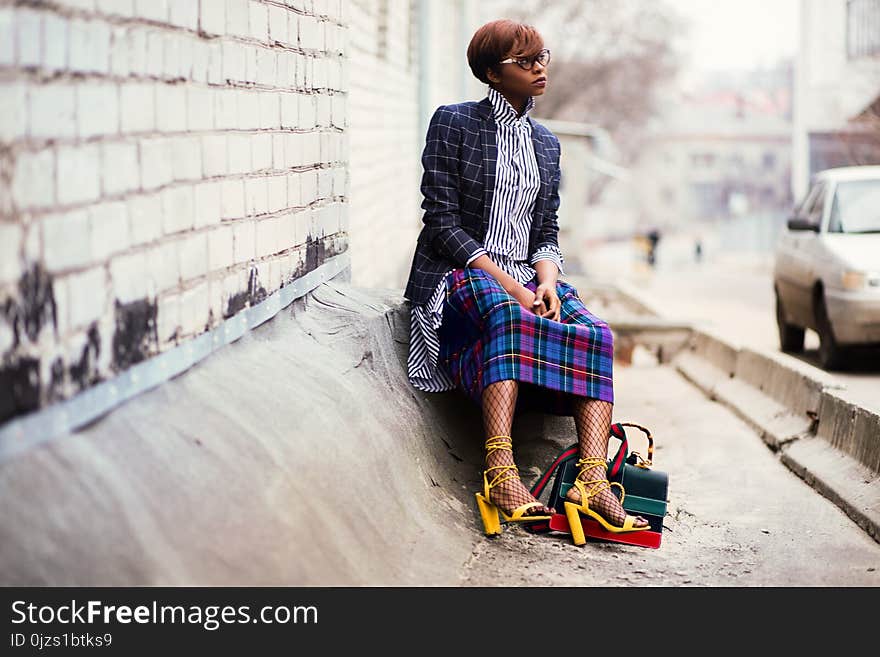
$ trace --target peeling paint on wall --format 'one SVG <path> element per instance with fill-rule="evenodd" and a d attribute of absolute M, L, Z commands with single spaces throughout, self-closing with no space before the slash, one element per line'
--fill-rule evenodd
<path fill-rule="evenodd" d="M 0 390 L 4 390 L 4 394 L 0 395 L 0 421 L 4 421 L 10 417 L 37 409 L 40 402 L 40 384 L 39 359 L 24 357 L 9 365 L 0 369 Z"/>
<path fill-rule="evenodd" d="M 12 328 L 14 337 L 13 352 L 21 345 L 24 337 L 33 343 L 37 342 L 39 334 L 43 327 L 51 324 L 53 331 L 57 332 L 57 313 L 52 284 L 52 278 L 39 264 L 35 264 L 20 277 L 17 285 L 19 298 L 7 298 L 3 304 L 2 310 L 3 318 Z"/>
<path fill-rule="evenodd" d="M 311 271 L 315 269 L 323 263 L 325 259 L 325 249 L 324 238 L 316 239 L 308 235 L 306 245 L 306 271 Z"/>
<path fill-rule="evenodd" d="M 115 305 L 115 331 L 113 337 L 113 358 L 112 367 L 118 372 L 153 355 L 158 352 L 157 317 L 157 305 L 155 300 L 144 299 L 126 304 L 122 304 L 117 301 Z"/>
<path fill-rule="evenodd" d="M 88 331 L 88 339 L 82 350 L 79 361 L 71 364 L 69 371 L 71 381 L 77 388 L 76 393 L 102 381 L 102 377 L 98 370 L 98 360 L 100 353 L 100 336 L 97 327 L 94 323 Z"/>
<path fill-rule="evenodd" d="M 259 283 L 258 276 L 258 271 L 256 267 L 252 267 L 249 274 L 248 289 L 248 297 L 250 306 L 253 306 L 263 301 L 268 295 L 266 289 Z"/>

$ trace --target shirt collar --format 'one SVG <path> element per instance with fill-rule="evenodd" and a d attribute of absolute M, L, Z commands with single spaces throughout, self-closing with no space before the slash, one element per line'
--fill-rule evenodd
<path fill-rule="evenodd" d="M 522 115 L 518 116 L 516 111 L 510 103 L 500 92 L 489 86 L 488 95 L 493 107 L 493 114 L 496 122 L 508 125 L 514 125 L 527 126 L 529 113 L 535 104 L 534 97 L 529 96 Z"/>

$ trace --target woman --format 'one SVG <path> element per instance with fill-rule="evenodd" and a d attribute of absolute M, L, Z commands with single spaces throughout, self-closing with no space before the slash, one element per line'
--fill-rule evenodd
<path fill-rule="evenodd" d="M 627 515 L 607 482 L 605 461 L 612 413 L 612 335 L 606 323 L 587 312 L 573 287 L 557 278 L 563 272 L 557 222 L 560 145 L 554 134 L 528 116 L 536 96 L 544 95 L 550 54 L 534 27 L 509 20 L 496 20 L 479 28 L 466 51 L 472 73 L 489 87 L 486 99 L 438 107 L 431 118 L 422 159 L 423 229 L 419 235 L 405 296 L 413 305 L 408 373 L 413 386 L 428 392 L 458 389 L 481 408 L 487 447 L 482 491 L 476 495 L 486 534 L 500 534 L 498 510 L 506 522 L 536 521 L 556 512 L 537 501 L 521 481 L 513 457 L 511 431 L 514 417 L 529 408 L 574 417 L 580 446 L 580 473 L 564 504 L 571 521 L 579 521 L 579 513 L 594 518 L 610 531 L 636 531 L 648 528 L 648 522 Z"/>

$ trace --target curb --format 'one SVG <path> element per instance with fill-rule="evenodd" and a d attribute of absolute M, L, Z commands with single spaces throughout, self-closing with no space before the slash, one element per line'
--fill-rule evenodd
<path fill-rule="evenodd" d="M 771 450 L 779 453 L 782 462 L 809 485 L 838 506 L 876 541 L 880 542 L 880 415 L 851 400 L 845 386 L 836 383 L 824 372 L 804 363 L 773 352 L 733 344 L 709 331 L 692 326 L 687 346 L 672 359 L 677 370 L 712 399 L 723 403 L 756 430 Z M 617 284 L 619 295 L 646 311 L 663 318 L 663 313 L 627 284 Z"/>

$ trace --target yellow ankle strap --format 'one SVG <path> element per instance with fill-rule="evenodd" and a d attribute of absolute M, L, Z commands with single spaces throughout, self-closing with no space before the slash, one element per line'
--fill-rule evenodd
<path fill-rule="evenodd" d="M 609 489 L 613 486 L 618 486 L 621 490 L 621 502 L 622 504 L 625 493 L 623 486 L 616 482 L 612 483 L 607 480 L 607 476 L 601 479 L 585 480 L 580 479 L 580 475 L 587 470 L 597 467 L 607 468 L 607 464 L 605 460 L 600 457 L 587 457 L 577 460 L 576 467 L 580 468 L 574 483 L 575 487 L 578 488 L 582 496 L 582 502 L 595 496 L 604 490 Z M 586 489 L 587 485 L 592 485 L 588 493 Z"/>
<path fill-rule="evenodd" d="M 493 451 L 500 450 L 512 451 L 512 439 L 510 436 L 502 435 L 494 436 L 486 440 L 485 445 L 487 452 L 487 456 L 493 452 Z M 500 439 L 506 439 L 508 440 L 497 440 Z"/>
<path fill-rule="evenodd" d="M 488 499 L 490 489 L 505 481 L 518 478 L 518 469 L 516 465 L 499 465 L 486 468 L 484 471 L 484 491 L 485 495 Z M 487 460 L 489 455 L 495 451 L 512 451 L 512 437 L 505 435 L 496 435 L 486 440 L 485 445 L 487 453 Z M 490 483 L 486 475 L 492 470 L 501 470 L 494 477 Z"/>

